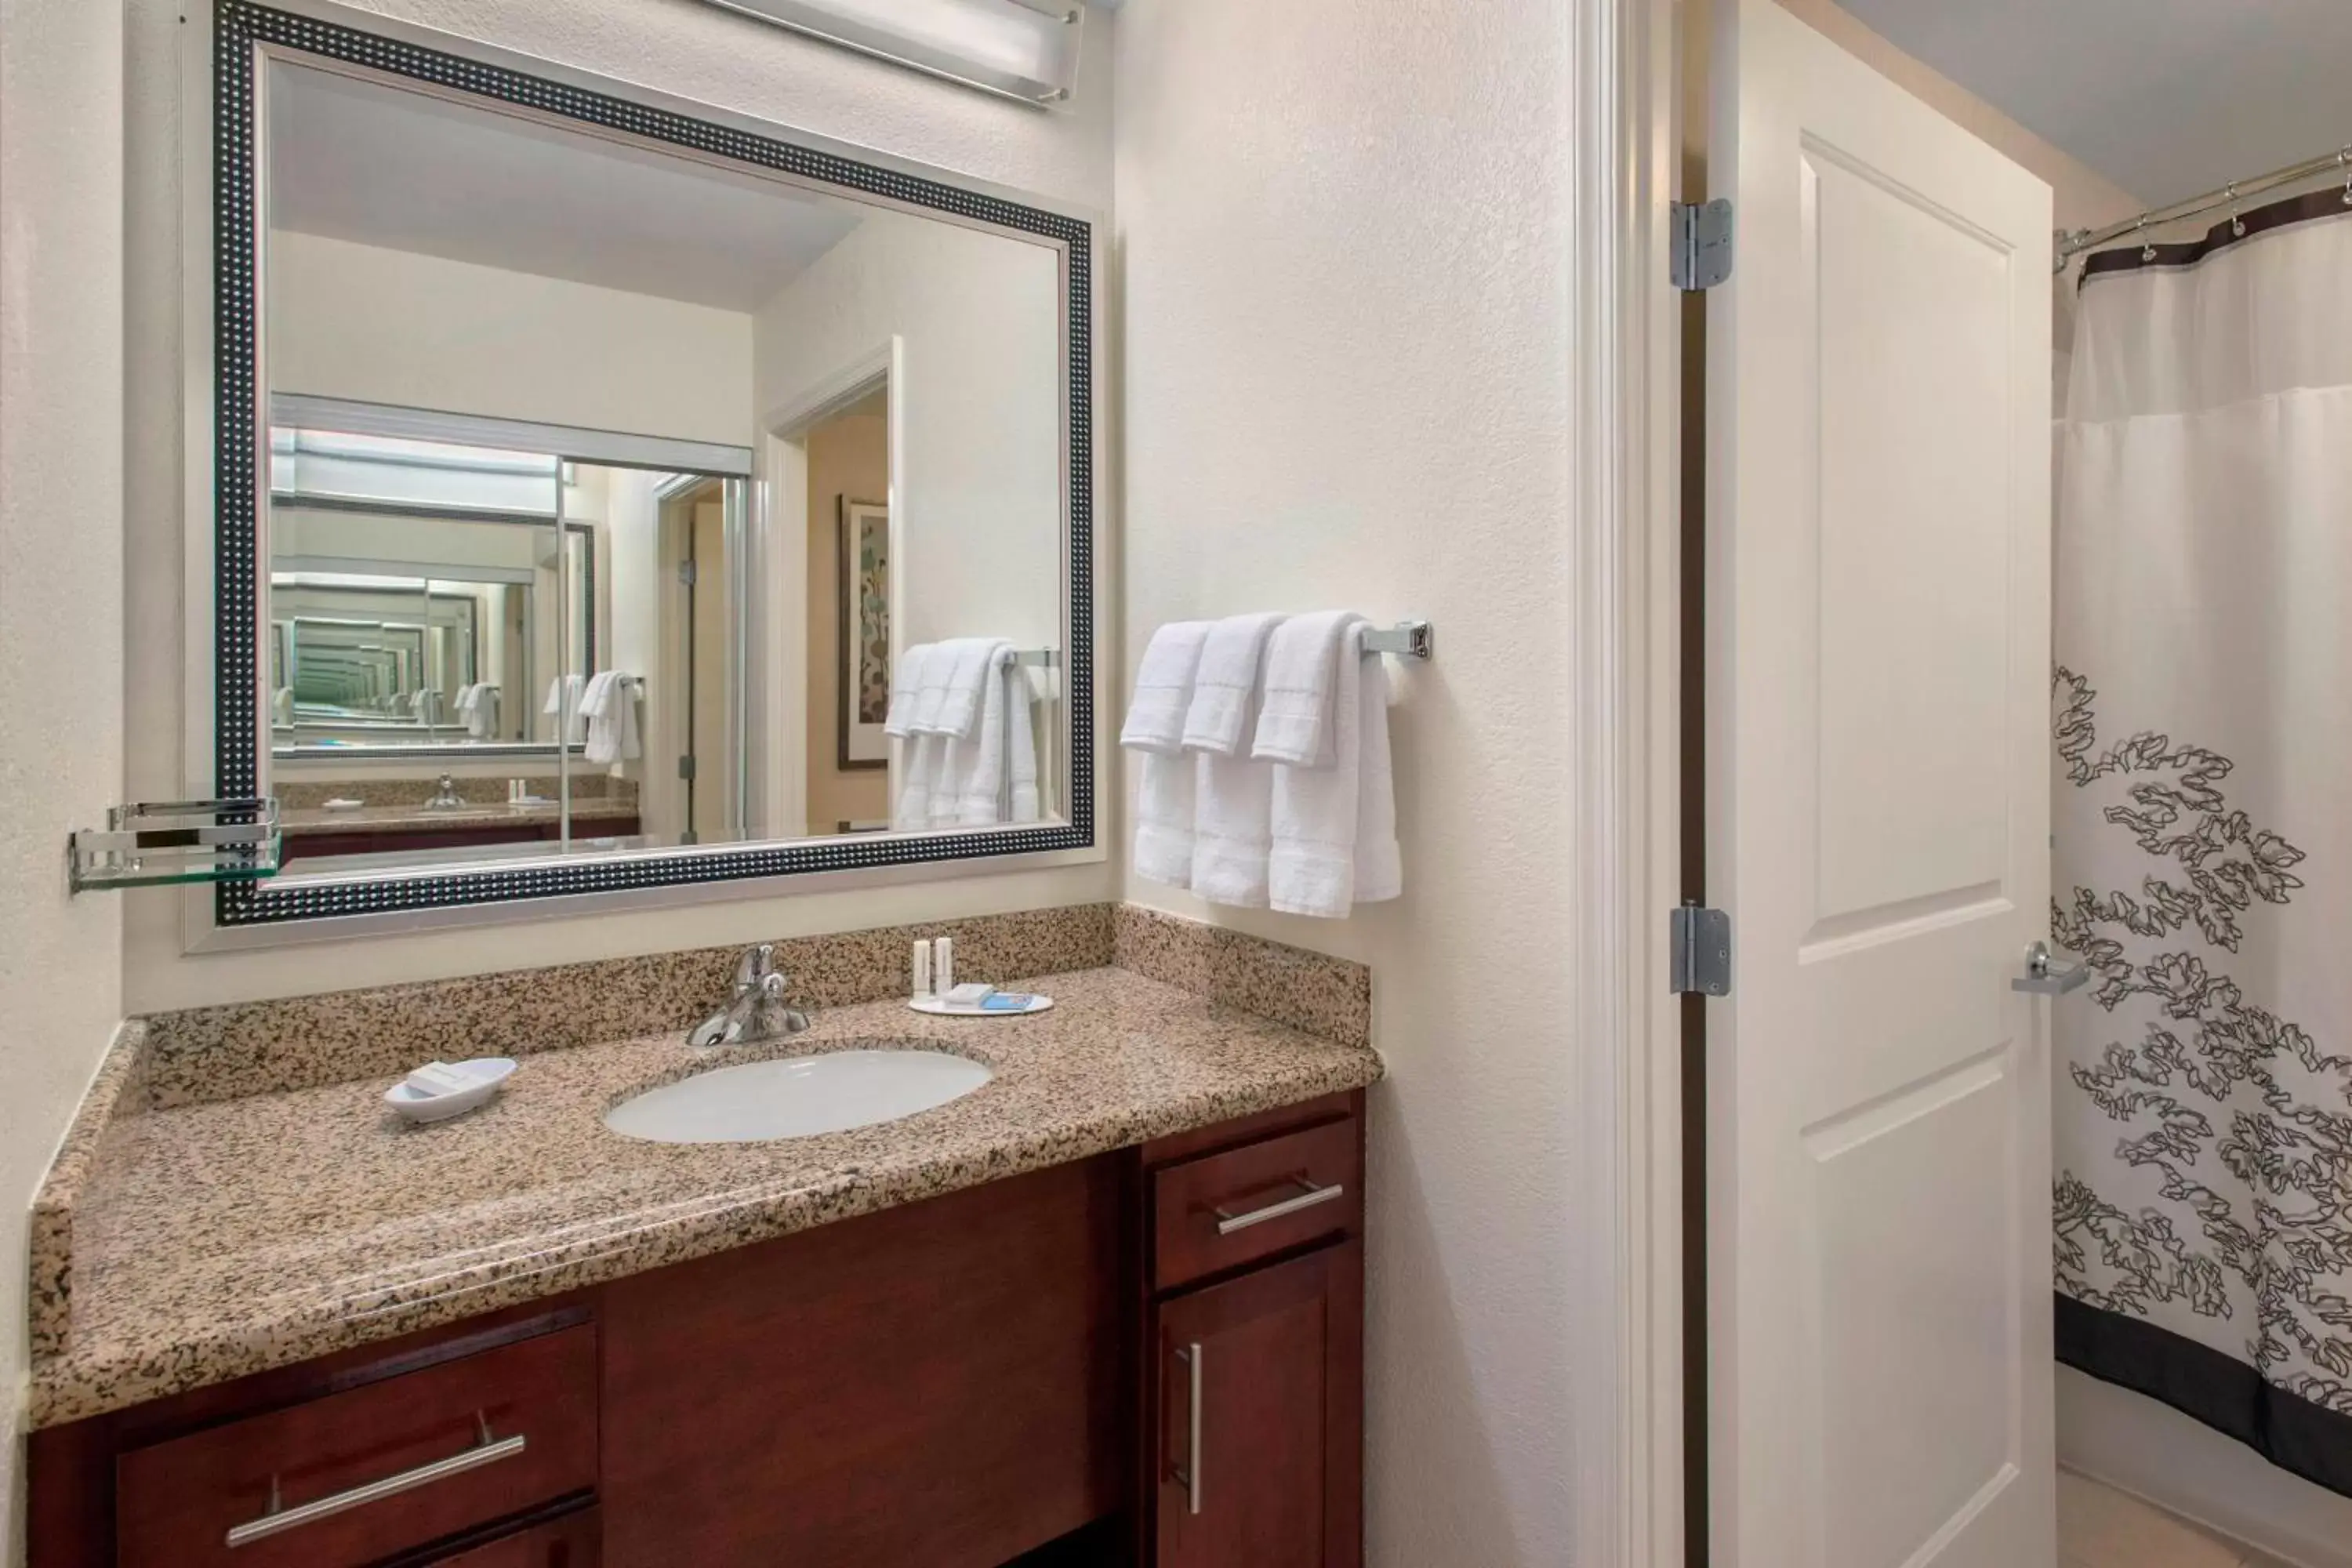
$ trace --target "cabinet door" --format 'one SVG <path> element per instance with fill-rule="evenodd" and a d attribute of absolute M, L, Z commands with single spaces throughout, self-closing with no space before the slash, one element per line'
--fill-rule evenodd
<path fill-rule="evenodd" d="M 599 1533 L 596 1510 L 589 1509 L 434 1560 L 431 1568 L 599 1568 Z"/>
<path fill-rule="evenodd" d="M 1157 1568 L 1356 1568 L 1360 1562 L 1362 1253 L 1360 1240 L 1351 1240 L 1159 1305 L 1156 1309 L 1155 1427 L 1160 1447 L 1155 1498 Z"/>

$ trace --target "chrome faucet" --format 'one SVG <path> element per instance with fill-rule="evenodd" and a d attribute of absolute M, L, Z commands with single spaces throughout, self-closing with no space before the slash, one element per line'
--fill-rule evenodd
<path fill-rule="evenodd" d="M 459 795 L 451 774 L 445 773 L 439 777 L 436 792 L 425 804 L 425 809 L 444 810 L 463 808 L 467 803 Z"/>
<path fill-rule="evenodd" d="M 809 1011 L 787 1005 L 788 978 L 775 969 L 773 945 L 761 944 L 747 951 L 740 959 L 730 1001 L 689 1032 L 688 1044 L 700 1048 L 747 1043 L 800 1033 L 809 1028 L 813 1021 Z"/>

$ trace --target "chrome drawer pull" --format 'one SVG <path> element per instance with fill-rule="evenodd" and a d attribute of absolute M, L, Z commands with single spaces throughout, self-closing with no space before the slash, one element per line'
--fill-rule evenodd
<path fill-rule="evenodd" d="M 1341 1183 L 1320 1186 L 1302 1176 L 1291 1178 L 1292 1184 L 1301 1189 L 1296 1196 L 1236 1215 L 1221 1206 L 1213 1208 L 1211 1212 L 1217 1219 L 1217 1234 L 1223 1237 L 1341 1198 L 1345 1189 Z"/>
<path fill-rule="evenodd" d="M 262 1517 L 233 1527 L 226 1533 L 226 1546 L 235 1548 L 519 1455 L 525 1450 L 527 1440 L 523 1434 L 495 1439 L 485 1415 L 478 1411 L 478 1439 L 474 1446 L 456 1455 L 289 1509 L 279 1508 L 278 1477 L 272 1474 L 269 1509 Z"/>
<path fill-rule="evenodd" d="M 1188 1427 L 1188 1450 L 1186 1465 L 1176 1470 L 1174 1479 L 1186 1489 L 1189 1514 L 1199 1515 L 1202 1508 L 1202 1479 L 1203 1347 L 1195 1341 L 1174 1350 L 1175 1358 L 1187 1365 L 1189 1377 Z"/>

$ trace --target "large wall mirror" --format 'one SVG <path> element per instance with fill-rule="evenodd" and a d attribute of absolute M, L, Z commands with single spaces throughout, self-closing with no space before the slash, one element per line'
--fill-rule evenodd
<path fill-rule="evenodd" d="M 277 795 L 287 836 L 277 878 L 217 889 L 216 922 L 248 926 L 1094 846 L 1091 221 L 331 5 L 278 9 L 221 0 L 212 9 L 213 450 L 216 794 Z"/>

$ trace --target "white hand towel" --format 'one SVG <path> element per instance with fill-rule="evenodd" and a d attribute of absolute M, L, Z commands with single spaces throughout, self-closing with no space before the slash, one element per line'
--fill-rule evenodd
<path fill-rule="evenodd" d="M 582 708 L 587 680 L 577 672 L 556 677 L 550 681 L 542 709 L 542 714 L 558 717 L 562 726 L 562 743 L 573 746 L 583 745 L 586 738 L 586 717 Z"/>
<path fill-rule="evenodd" d="M 891 697 L 885 722 L 886 733 L 894 738 L 903 739 L 916 732 L 913 722 L 917 702 L 927 662 L 935 651 L 935 644 L 916 644 L 902 650 L 893 667 Z"/>
<path fill-rule="evenodd" d="M 1191 755 L 1167 757 L 1147 752 L 1141 755 L 1141 778 L 1139 795 L 1133 863 L 1137 875 L 1159 884 L 1181 889 L 1191 887 L 1196 845 L 1195 829 L 1196 773 L 1203 759 Z"/>
<path fill-rule="evenodd" d="M 894 831 L 924 831 L 932 827 L 932 802 L 939 786 L 948 738 L 918 732 L 896 742 L 897 758 L 892 775 L 897 789 L 892 801 L 892 827 Z"/>
<path fill-rule="evenodd" d="M 1183 748 L 1183 731 L 1193 694 L 1195 677 L 1213 623 L 1194 621 L 1163 625 L 1155 630 L 1144 653 L 1121 737 L 1123 747 L 1165 757 L 1179 757 Z"/>
<path fill-rule="evenodd" d="M 1365 622 L 1356 616 L 1344 630 L 1334 680 L 1333 761 L 1325 767 L 1275 765 L 1271 805 L 1273 844 L 1269 870 L 1269 906 L 1277 911 L 1344 919 L 1356 903 L 1395 897 L 1401 889 L 1401 864 L 1394 839 L 1394 810 L 1386 729 L 1386 669 L 1376 655 L 1367 658 L 1361 650 Z"/>
<path fill-rule="evenodd" d="M 635 699 L 630 679 L 618 671 L 597 672 L 586 684 L 581 706 L 589 721 L 583 756 L 589 763 L 601 765 L 639 757 L 640 748 Z"/>
<path fill-rule="evenodd" d="M 1196 767 L 1192 858 L 1189 885 L 1197 895 L 1210 901 L 1245 908 L 1266 908 L 1269 901 L 1269 874 L 1272 847 L 1271 808 L 1274 766 L 1246 758 L 1201 752 L 1192 760 Z"/>
<path fill-rule="evenodd" d="M 948 774 L 956 783 L 951 794 L 935 800 L 930 817 L 942 827 L 984 827 L 992 823 L 1034 823 L 1037 818 L 1037 742 L 1030 717 L 1030 684 L 1014 664 L 1013 645 L 1000 640 L 988 659 L 988 685 L 969 742 L 948 737 Z"/>
<path fill-rule="evenodd" d="M 906 725 L 915 734 L 940 733 L 939 721 L 949 681 L 953 679 L 962 646 L 968 639 L 948 639 L 929 646 L 929 653 L 910 675 L 914 684 Z"/>
<path fill-rule="evenodd" d="M 919 710 L 918 728 L 967 741 L 971 739 L 983 706 L 999 649 L 1010 647 L 1004 639 L 989 637 L 950 639 L 945 646 L 953 651 L 947 674 L 938 686 L 938 707 Z M 927 690 L 931 685 L 927 672 L 925 679 Z"/>
<path fill-rule="evenodd" d="M 1343 672 L 1342 642 L 1364 618 L 1351 611 L 1328 611 L 1290 617 L 1276 629 L 1268 644 L 1260 708 L 1251 753 L 1261 760 L 1296 767 L 1328 767 L 1333 764 L 1339 710 L 1345 700 L 1338 689 L 1353 684 L 1353 676 Z"/>
<path fill-rule="evenodd" d="M 1273 631 L 1284 617 L 1277 614 L 1263 613 L 1225 617 L 1214 624 L 1205 640 L 1196 671 L 1181 741 L 1187 750 L 1228 755 L 1247 756 L 1265 650 Z"/>

